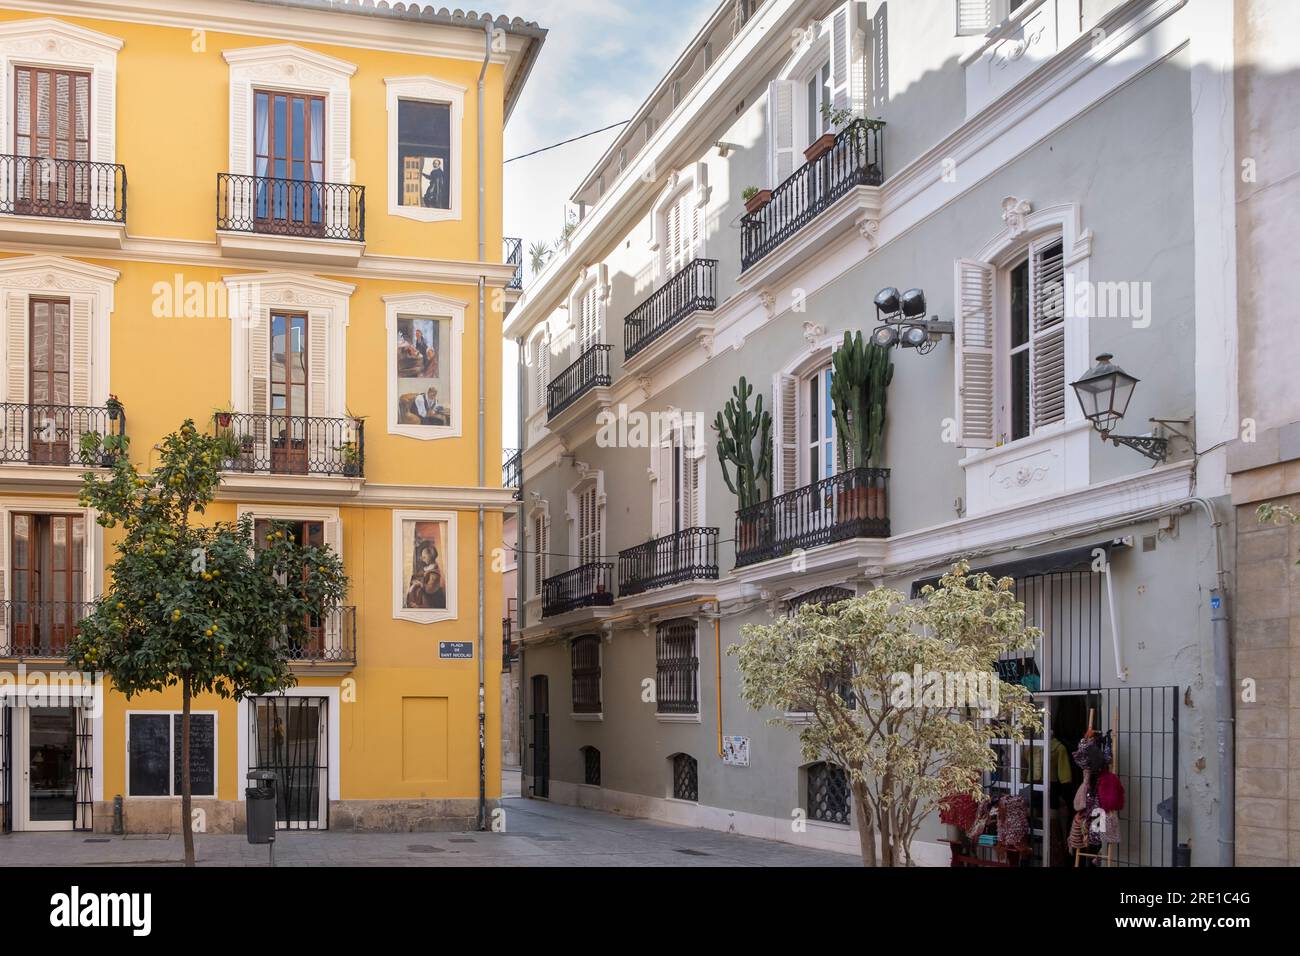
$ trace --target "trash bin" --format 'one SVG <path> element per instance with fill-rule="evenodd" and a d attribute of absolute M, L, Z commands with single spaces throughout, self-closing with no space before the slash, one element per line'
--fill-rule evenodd
<path fill-rule="evenodd" d="M 276 793 L 276 774 L 271 771 L 262 771 L 257 770 L 248 772 L 247 777 L 251 785 L 246 788 L 246 827 L 248 843 L 258 845 L 273 843 L 276 829 L 277 806 Z"/>

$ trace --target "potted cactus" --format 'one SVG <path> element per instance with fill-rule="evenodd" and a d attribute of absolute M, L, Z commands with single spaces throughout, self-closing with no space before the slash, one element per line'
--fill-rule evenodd
<path fill-rule="evenodd" d="M 723 410 L 717 414 L 713 427 L 718 435 L 717 452 L 726 485 L 737 498 L 739 511 L 747 515 L 739 522 L 737 550 L 744 551 L 757 545 L 761 530 L 759 517 L 749 510 L 763 501 L 762 482 L 770 491 L 772 462 L 771 415 L 763 409 L 763 395 L 757 396 L 752 412 L 748 404 L 754 388 L 741 376 Z M 755 461 L 754 448 L 755 438 L 759 445 L 759 455 Z"/>
<path fill-rule="evenodd" d="M 831 398 L 841 461 L 857 475 L 857 469 L 879 464 L 882 453 L 887 389 L 894 372 L 888 349 L 864 340 L 860 331 L 852 333 L 846 331 L 843 343 L 832 356 Z M 839 509 L 842 520 L 883 519 L 887 513 L 883 487 L 874 486 L 868 481 L 861 485 L 851 477 L 839 491 Z"/>

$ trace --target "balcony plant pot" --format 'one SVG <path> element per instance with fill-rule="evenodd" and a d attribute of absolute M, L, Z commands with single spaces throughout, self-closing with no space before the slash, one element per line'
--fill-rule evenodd
<path fill-rule="evenodd" d="M 759 191 L 745 201 L 745 206 L 747 213 L 752 214 L 764 207 L 772 199 L 772 190 L 768 189 L 759 190 Z"/>
<path fill-rule="evenodd" d="M 884 520 L 887 515 L 887 507 L 886 492 L 883 487 L 872 487 L 866 489 L 866 517 L 875 520 Z"/>
<path fill-rule="evenodd" d="M 871 489 L 855 485 L 851 485 L 840 490 L 838 494 L 838 507 L 841 521 L 854 521 L 871 517 L 871 508 L 870 495 Z"/>
<path fill-rule="evenodd" d="M 123 408 L 122 403 L 117 399 L 115 395 L 110 395 L 104 405 L 110 421 L 116 421 L 121 415 Z"/>
<path fill-rule="evenodd" d="M 214 414 L 218 426 L 223 429 L 229 428 L 232 420 L 232 412 L 221 411 Z"/>
<path fill-rule="evenodd" d="M 828 132 L 821 135 L 815 140 L 805 149 L 804 154 L 806 161 L 811 163 L 828 153 L 834 145 L 837 135 L 833 132 Z"/>

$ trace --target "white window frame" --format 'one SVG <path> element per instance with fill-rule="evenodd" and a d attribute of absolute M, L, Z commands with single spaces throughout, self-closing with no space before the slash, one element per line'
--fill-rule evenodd
<path fill-rule="evenodd" d="M 237 521 L 247 516 L 254 520 L 263 519 L 275 521 L 320 521 L 324 528 L 324 541 L 342 560 L 343 552 L 343 530 L 339 509 L 292 505 L 248 504 L 242 503 L 237 505 L 236 515 Z"/>
<path fill-rule="evenodd" d="M 955 31 L 956 36 L 984 36 L 1004 23 L 1011 15 L 1011 0 L 953 0 Z"/>
<path fill-rule="evenodd" d="M 420 624 L 429 624 L 457 619 L 457 591 L 459 547 L 457 513 L 448 511 L 394 510 L 390 548 L 392 552 L 393 618 Z M 416 609 L 402 607 L 406 582 L 403 571 L 403 551 L 402 526 L 405 521 L 445 521 L 447 525 L 447 536 L 445 552 L 442 557 L 447 607 L 443 609 Z"/>
<path fill-rule="evenodd" d="M 1031 437 L 1058 424 L 1054 422 L 1041 425 L 1036 423 L 1034 411 L 1035 392 L 1034 341 L 1042 335 L 1034 331 L 1034 296 L 1037 288 L 1034 276 L 1034 259 L 1044 250 L 1060 242 L 1064 254 L 1064 242 L 1059 232 L 1049 229 L 1028 240 L 994 264 L 994 435 L 998 444 L 1005 445 Z M 1029 378 L 1029 431 L 1019 439 L 1012 439 L 1013 414 L 1011 286 L 1012 272 L 1024 262 L 1029 273 L 1027 290 L 1028 336 L 1021 349 L 1025 352 Z M 1065 390 L 1070 391 L 1067 381 Z"/>
<path fill-rule="evenodd" d="M 117 56 L 124 42 L 119 38 L 49 18 L 39 18 L 0 23 L 0 143 L 5 153 L 14 154 L 14 96 L 13 68 L 18 65 L 68 69 L 87 72 L 91 74 L 90 162 L 116 163 L 115 146 Z"/>
<path fill-rule="evenodd" d="M 467 302 L 428 293 L 405 293 L 384 296 L 387 340 L 387 433 L 422 440 L 462 437 L 463 403 L 462 348 Z M 448 426 L 397 424 L 399 389 L 395 360 L 398 338 L 397 321 L 403 317 L 424 317 L 451 320 L 450 348 L 447 353 L 451 363 L 448 380 L 451 394 L 451 420 Z"/>
<path fill-rule="evenodd" d="M 833 415 L 833 401 L 828 392 L 829 383 L 824 378 L 833 375 L 833 364 L 829 360 L 799 377 L 798 405 L 799 436 L 798 440 L 800 487 L 809 485 L 839 473 L 837 431 Z M 813 411 L 809 394 L 810 384 L 817 382 L 817 395 L 819 423 L 822 427 L 817 435 L 813 436 L 811 429 Z M 812 474 L 810 467 L 810 453 L 815 446 L 817 450 L 822 473 Z M 824 437 L 824 426 L 828 421 L 830 425 L 830 438 Z M 829 474 L 826 468 L 828 452 L 830 467 Z"/>
<path fill-rule="evenodd" d="M 346 416 L 346 332 L 349 321 L 349 302 L 356 286 L 336 281 L 293 273 L 264 273 L 225 277 L 231 330 L 231 404 L 238 411 L 251 411 L 249 342 L 252 335 L 269 336 L 269 315 L 272 310 L 281 310 L 304 313 L 311 319 L 323 320 L 328 330 L 328 369 L 327 409 L 312 409 L 312 416 L 341 418 Z"/>
<path fill-rule="evenodd" d="M 12 520 L 14 513 L 27 513 L 82 516 L 86 522 L 85 551 L 83 558 L 83 592 L 89 601 L 95 600 L 102 594 L 104 541 L 102 527 L 96 522 L 97 512 L 91 508 L 82 508 L 73 503 L 52 498 L 6 498 L 0 501 L 0 599 L 8 598 L 11 592 L 10 545 L 12 541 Z M 6 637 L 4 621 L 0 620 L 0 638 Z"/>
<path fill-rule="evenodd" d="M 809 377 L 831 364 L 833 352 L 842 340 L 831 336 L 814 341 L 810 348 L 794 357 L 788 364 L 773 375 L 772 407 L 773 427 L 773 496 L 787 493 L 809 484 L 807 480 L 808 466 L 806 459 L 807 389 Z M 792 478 L 796 484 L 788 488 L 784 472 L 786 455 L 792 450 L 795 457 Z M 794 409 L 792 414 L 785 407 L 789 397 L 788 393 L 792 380 L 794 385 Z M 792 423 L 795 433 L 793 440 L 785 433 Z M 838 469 L 838 451 L 835 460 Z"/>
<path fill-rule="evenodd" d="M 79 306 L 89 309 L 90 325 L 89 357 L 90 361 L 90 405 L 103 406 L 109 394 L 110 346 L 110 319 L 114 309 L 114 292 L 120 273 L 115 270 L 57 256 L 33 255 L 0 260 L 0 316 L 7 317 L 10 308 L 25 308 L 32 296 L 49 296 L 69 299 L 75 309 Z M 21 354 L 0 336 L 0 349 L 5 354 L 0 363 L 0 395 L 9 395 L 13 376 L 22 375 L 25 384 L 29 374 L 28 361 L 30 330 L 21 345 Z"/>
<path fill-rule="evenodd" d="M 653 272 L 660 282 L 666 281 L 693 259 L 706 256 L 707 236 L 707 210 L 711 192 L 708 182 L 708 165 L 704 162 L 698 162 L 681 170 L 674 170 L 669 176 L 667 183 L 656 199 L 650 219 L 650 232 L 648 247 L 653 259 Z M 674 205 L 679 204 L 688 194 L 693 197 L 686 200 L 698 218 L 698 237 L 689 256 L 675 268 L 670 260 L 671 253 L 668 218 Z"/>
<path fill-rule="evenodd" d="M 135 794 L 130 791 L 131 779 L 131 761 L 130 736 L 131 718 L 135 716 L 170 716 L 169 729 L 171 733 L 171 749 L 169 755 L 169 786 L 174 786 L 175 781 L 174 770 L 179 751 L 182 745 L 175 732 L 175 718 L 183 715 L 180 710 L 129 710 L 125 712 L 124 729 L 124 769 L 126 797 L 139 800 L 174 800 L 182 796 L 180 792 L 159 795 L 147 794 Z M 210 794 L 191 794 L 197 798 L 216 800 L 220 790 L 220 718 L 218 710 L 191 710 L 191 716 L 208 715 L 213 716 L 213 782 L 214 792 Z"/>
<path fill-rule="evenodd" d="M 462 148 L 462 132 L 466 87 L 428 76 L 385 77 L 388 126 L 387 160 L 388 164 L 388 211 L 390 215 L 423 222 L 458 221 L 462 218 L 462 191 L 464 156 Z M 451 167 L 449 182 L 450 209 L 441 209 L 402 205 L 397 169 L 399 100 L 414 100 L 441 104 L 450 106 Z"/>
<path fill-rule="evenodd" d="M 551 367 L 551 346 L 548 328 L 544 326 L 530 339 L 526 355 L 526 361 L 531 370 L 531 381 L 532 385 L 529 417 L 543 413 L 547 410 L 547 389 L 550 383 Z M 545 365 L 541 364 L 544 357 Z"/>
<path fill-rule="evenodd" d="M 327 182 L 347 184 L 352 182 L 350 79 L 358 69 L 354 64 L 291 44 L 276 44 L 223 51 L 223 57 L 229 65 L 229 172 L 234 175 L 253 175 L 255 171 L 253 158 L 255 130 L 254 89 L 317 94 L 325 99 L 325 176 Z"/>
<path fill-rule="evenodd" d="M 605 343 L 608 298 L 610 290 L 607 267 L 603 262 L 593 267 L 586 267 L 572 288 L 567 301 L 570 327 L 572 331 L 575 351 L 574 360 L 581 356 L 590 346 Z M 594 337 L 589 341 L 584 342 L 582 324 L 583 301 L 594 293 L 595 317 Z"/>
<path fill-rule="evenodd" d="M 532 583 L 526 603 L 539 601 L 543 593 L 542 583 L 548 575 L 549 567 L 549 540 L 551 536 L 551 524 L 547 502 L 541 502 L 528 512 L 524 541 L 530 560 L 529 566 L 532 577 Z M 535 525 L 540 518 L 542 523 L 543 535 L 540 540 Z"/>
<path fill-rule="evenodd" d="M 607 498 L 604 485 L 603 471 L 586 471 L 568 490 L 566 516 L 569 523 L 569 549 L 573 569 L 587 563 L 599 562 L 605 553 L 607 534 Z M 589 491 L 593 494 L 596 518 L 599 527 L 596 533 L 596 552 L 591 562 L 584 562 L 581 557 L 582 551 L 582 540 L 580 536 L 581 510 L 581 496 Z"/>
<path fill-rule="evenodd" d="M 248 749 L 249 731 L 249 708 L 257 697 L 318 697 L 327 699 L 328 767 L 328 783 L 326 799 L 336 801 L 341 799 L 341 747 L 340 688 L 336 686 L 297 686 L 283 689 L 274 693 L 248 697 L 238 703 L 236 744 L 237 780 L 244 780 L 249 769 L 250 754 Z M 245 801 L 245 787 L 239 784 L 236 788 L 236 800 Z"/>

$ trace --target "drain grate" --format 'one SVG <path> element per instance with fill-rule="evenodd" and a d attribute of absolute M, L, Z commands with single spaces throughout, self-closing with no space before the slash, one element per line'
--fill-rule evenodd
<path fill-rule="evenodd" d="M 110 843 L 112 839 L 108 838 L 86 838 L 82 841 L 85 843 Z"/>
<path fill-rule="evenodd" d="M 449 842 L 454 843 L 473 843 L 477 842 L 472 838 L 464 837 L 453 837 L 449 839 Z"/>
<path fill-rule="evenodd" d="M 684 855 L 706 857 L 712 854 L 702 851 L 691 849 L 676 848 L 675 851 Z"/>
<path fill-rule="evenodd" d="M 428 845 L 409 845 L 407 848 L 408 851 L 414 853 L 428 854 L 446 852 L 444 848 Z"/>

